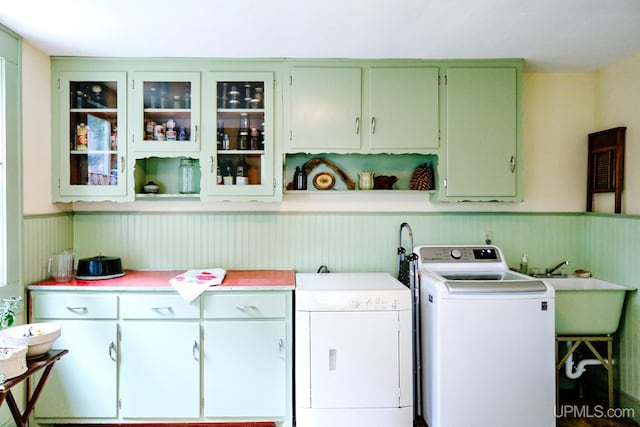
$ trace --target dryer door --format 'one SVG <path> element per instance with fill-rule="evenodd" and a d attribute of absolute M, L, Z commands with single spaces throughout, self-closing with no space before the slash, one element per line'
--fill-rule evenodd
<path fill-rule="evenodd" d="M 376 408 L 400 406 L 399 375 L 399 326 L 398 311 L 382 311 L 378 312 L 311 312 L 311 408 Z"/>

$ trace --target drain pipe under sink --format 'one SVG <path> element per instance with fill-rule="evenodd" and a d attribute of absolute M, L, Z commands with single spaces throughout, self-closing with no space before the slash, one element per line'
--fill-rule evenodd
<path fill-rule="evenodd" d="M 584 359 L 578 362 L 578 366 L 574 368 L 573 352 L 571 353 L 565 363 L 565 372 L 566 376 L 570 379 L 576 379 L 580 377 L 586 370 L 586 366 L 593 365 L 601 365 L 602 363 L 597 359 Z M 573 345 L 573 341 L 567 341 L 566 345 L 568 350 Z"/>

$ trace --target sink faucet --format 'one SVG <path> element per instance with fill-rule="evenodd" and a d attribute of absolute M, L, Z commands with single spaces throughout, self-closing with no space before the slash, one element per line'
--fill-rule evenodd
<path fill-rule="evenodd" d="M 554 272 L 560 268 L 565 265 L 569 265 L 569 260 L 564 260 L 566 261 L 563 261 L 557 265 L 551 268 L 546 269 L 546 274 L 547 276 L 551 276 Z"/>

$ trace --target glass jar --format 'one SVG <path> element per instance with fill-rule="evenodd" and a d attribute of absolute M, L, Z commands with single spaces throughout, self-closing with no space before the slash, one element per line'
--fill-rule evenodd
<path fill-rule="evenodd" d="M 179 168 L 178 185 L 179 193 L 184 194 L 192 194 L 196 193 L 196 169 L 198 166 L 197 160 L 189 158 L 181 158 Z"/>

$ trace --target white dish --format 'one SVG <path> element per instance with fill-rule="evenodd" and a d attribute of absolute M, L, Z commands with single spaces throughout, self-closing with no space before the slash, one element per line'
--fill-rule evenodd
<path fill-rule="evenodd" d="M 61 325 L 53 323 L 34 323 L 32 324 L 26 324 L 13 327 L 0 331 L 0 337 L 2 344 L 10 346 L 27 346 L 26 357 L 37 357 L 49 351 L 52 347 L 55 341 L 61 334 Z"/>
<path fill-rule="evenodd" d="M 27 368 L 26 360 L 27 348 L 26 346 L 0 346 L 0 385 L 4 380 L 16 377 L 26 372 Z"/>

